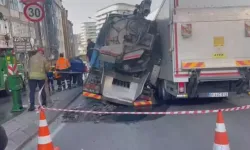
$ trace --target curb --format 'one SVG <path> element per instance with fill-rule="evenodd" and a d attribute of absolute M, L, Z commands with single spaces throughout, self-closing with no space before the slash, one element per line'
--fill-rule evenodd
<path fill-rule="evenodd" d="M 38 131 L 37 128 L 38 127 L 31 126 L 31 131 L 29 132 L 29 136 L 23 137 L 26 138 L 21 141 L 19 145 L 17 144 L 16 148 L 12 150 L 22 150 L 23 147 L 31 140 L 36 136 Z M 49 125 L 56 120 L 56 119 L 59 115 L 63 113 L 64 112 L 47 112 L 47 119 L 48 125 Z M 66 108 L 75 100 L 81 95 L 82 91 L 80 89 L 79 93 L 75 94 L 75 96 L 71 99 L 65 103 L 60 103 L 59 102 L 58 107 L 62 108 Z M 7 150 L 8 150 L 8 144 L 7 146 Z"/>

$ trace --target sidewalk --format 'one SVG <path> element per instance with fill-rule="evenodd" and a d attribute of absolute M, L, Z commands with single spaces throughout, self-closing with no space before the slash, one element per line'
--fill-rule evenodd
<path fill-rule="evenodd" d="M 23 112 L 18 113 L 20 112 L 15 113 L 11 113 L 12 105 L 12 97 L 10 96 L 1 96 L 0 99 L 0 124 L 2 124 L 7 121 L 21 114 Z M 22 94 L 22 98 L 24 105 L 27 105 L 28 103 L 27 97 L 25 92 L 23 93 Z"/>
<path fill-rule="evenodd" d="M 25 144 L 35 136 L 37 132 L 38 128 L 39 115 L 35 112 L 27 112 L 27 109 L 25 112 L 3 124 L 3 126 L 5 129 L 7 133 L 9 140 L 6 150 L 18 150 L 23 148 L 21 147 Z M 77 87 L 79 88 L 75 88 L 61 92 L 56 93 L 51 96 L 52 101 L 54 101 L 54 103 L 52 107 L 59 108 L 64 108 L 66 107 L 75 99 L 82 93 L 82 87 Z M 55 120 L 56 118 L 61 112 L 46 112 L 47 120 L 49 124 Z"/>
<path fill-rule="evenodd" d="M 0 124 L 2 124 L 19 115 L 23 113 L 24 112 L 17 112 L 13 113 L 11 112 L 12 108 L 12 96 L 2 96 L 1 94 L 0 101 Z M 25 109 L 29 106 L 29 90 L 27 89 L 26 91 L 22 92 L 22 102 Z M 37 100 L 37 96 L 38 94 L 39 88 L 37 88 L 36 93 L 36 104 L 38 104 Z M 47 95 L 45 96 L 49 97 L 51 96 Z M 49 103 L 49 99 L 50 100 L 49 98 L 47 102 Z"/>

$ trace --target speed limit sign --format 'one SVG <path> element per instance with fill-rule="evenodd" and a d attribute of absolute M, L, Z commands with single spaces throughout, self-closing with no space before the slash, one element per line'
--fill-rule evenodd
<path fill-rule="evenodd" d="M 42 20 L 44 18 L 45 14 L 44 9 L 40 4 L 36 3 L 31 3 L 27 4 L 24 8 L 24 14 L 27 19 L 33 22 L 38 22 Z"/>

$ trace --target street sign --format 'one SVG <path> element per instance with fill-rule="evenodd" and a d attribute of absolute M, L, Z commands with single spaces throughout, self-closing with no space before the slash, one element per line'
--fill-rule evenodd
<path fill-rule="evenodd" d="M 39 22 L 44 18 L 45 14 L 44 9 L 40 4 L 36 3 L 31 3 L 27 4 L 24 8 L 24 14 L 27 19 L 33 22 Z"/>

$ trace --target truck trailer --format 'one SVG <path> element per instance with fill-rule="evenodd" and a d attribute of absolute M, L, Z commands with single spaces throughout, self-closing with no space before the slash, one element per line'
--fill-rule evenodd
<path fill-rule="evenodd" d="M 250 1 L 246 0 L 187 0 L 163 0 L 155 18 L 152 22 L 144 18 L 150 13 L 151 0 L 143 0 L 140 5 L 137 5 L 133 15 L 125 15 L 113 14 L 108 17 L 98 36 L 95 48 L 94 64 L 91 68 L 83 89 L 83 95 L 91 98 L 109 101 L 121 104 L 138 106 L 145 105 L 151 105 L 155 103 L 171 100 L 178 98 L 205 98 L 212 97 L 221 98 L 244 92 L 249 83 L 250 73 L 249 69 L 250 63 L 250 53 L 248 52 L 250 40 Z"/>

